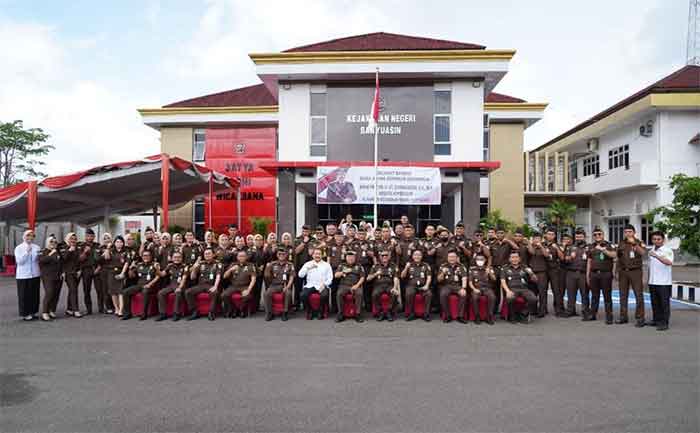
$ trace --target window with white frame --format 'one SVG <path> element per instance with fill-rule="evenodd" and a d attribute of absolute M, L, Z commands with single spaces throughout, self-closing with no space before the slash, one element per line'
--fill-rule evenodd
<path fill-rule="evenodd" d="M 206 139 L 206 134 L 204 129 L 194 129 L 193 134 L 192 159 L 192 161 L 196 162 L 200 162 L 205 160 Z"/>
<path fill-rule="evenodd" d="M 653 231 L 653 222 L 642 216 L 640 225 L 641 231 L 641 240 L 647 245 L 651 245 L 651 234 Z"/>
<path fill-rule="evenodd" d="M 311 131 L 310 156 L 326 157 L 327 151 L 327 97 L 326 93 L 311 93 L 310 102 L 310 119 Z"/>
<path fill-rule="evenodd" d="M 569 169 L 570 183 L 572 183 L 577 182 L 579 178 L 578 173 L 578 161 L 574 160 L 569 162 Z"/>
<path fill-rule="evenodd" d="M 620 243 L 624 238 L 624 227 L 629 224 L 629 217 L 619 217 L 617 218 L 612 218 L 608 220 L 608 241 L 614 244 Z"/>
<path fill-rule="evenodd" d="M 451 137 L 450 133 L 451 121 L 451 90 L 436 90 L 434 93 L 434 151 L 435 155 L 451 155 Z"/>
<path fill-rule="evenodd" d="M 483 160 L 486 161 L 490 160 L 489 143 L 490 137 L 489 118 L 488 114 L 484 114 L 483 119 L 484 126 L 483 141 Z"/>
<path fill-rule="evenodd" d="M 609 150 L 609 164 L 608 169 L 611 170 L 620 167 L 625 167 L 625 169 L 629 169 L 629 145 L 625 145 Z"/>
<path fill-rule="evenodd" d="M 596 155 L 583 159 L 583 177 L 593 175 L 597 177 L 599 176 L 599 155 Z"/>

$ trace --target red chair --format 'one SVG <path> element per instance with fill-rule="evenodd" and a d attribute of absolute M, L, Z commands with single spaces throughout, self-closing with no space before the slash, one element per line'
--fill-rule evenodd
<path fill-rule="evenodd" d="M 519 313 L 523 311 L 527 311 L 527 301 L 523 296 L 517 295 L 514 302 L 514 312 Z M 509 314 L 510 314 L 508 302 L 504 298 L 503 300 L 501 310 L 501 318 L 505 320 L 509 319 Z"/>
<path fill-rule="evenodd" d="M 281 292 L 276 292 L 272 294 L 272 315 L 281 315 L 284 311 L 284 294 Z"/>
<path fill-rule="evenodd" d="M 421 293 L 417 292 L 414 299 L 414 312 L 415 316 L 419 317 L 423 317 L 425 315 L 426 311 L 425 299 Z M 407 304 L 405 310 L 405 314 L 408 318 L 411 312 L 408 309 L 408 305 Z"/>
<path fill-rule="evenodd" d="M 137 293 L 132 296 L 131 301 L 131 314 L 134 316 L 141 316 L 143 312 L 144 305 L 144 301 L 142 293 Z M 147 316 L 157 315 L 158 313 L 157 297 L 155 293 L 150 294 L 148 313 L 147 311 Z"/>
<path fill-rule="evenodd" d="M 321 306 L 321 297 L 318 292 L 314 292 L 308 296 L 308 304 L 305 309 L 306 313 L 306 319 L 309 320 L 311 319 L 311 312 L 321 310 L 321 318 L 324 319 L 328 317 L 328 307 L 327 303 Z"/>
<path fill-rule="evenodd" d="M 391 313 L 392 302 L 391 301 L 391 297 L 387 292 L 383 292 L 380 296 L 381 313 L 387 314 Z M 372 307 L 372 314 L 376 317 L 379 313 L 376 308 L 373 302 Z"/>
<path fill-rule="evenodd" d="M 166 301 L 166 315 L 171 316 L 175 313 L 175 293 L 170 292 L 167 296 Z M 183 297 L 181 304 L 182 304 L 180 310 L 182 315 L 184 316 L 189 314 L 187 303 Z"/>
<path fill-rule="evenodd" d="M 488 298 L 484 295 L 479 296 L 479 316 L 481 320 L 486 320 L 492 317 L 492 313 L 488 311 Z M 469 321 L 475 321 L 476 317 L 473 310 L 473 306 L 471 304 L 471 298 L 468 298 L 468 305 L 466 310 L 465 315 Z"/>
<path fill-rule="evenodd" d="M 239 312 L 242 311 L 246 308 L 248 309 L 248 312 L 250 315 L 252 306 L 250 305 L 253 303 L 251 297 L 246 305 L 244 305 L 242 298 L 242 296 L 240 292 L 236 292 L 231 295 L 231 299 L 234 309 L 238 310 Z"/>
<path fill-rule="evenodd" d="M 344 295 L 344 299 L 343 314 L 345 318 L 355 318 L 358 313 L 355 303 L 353 293 L 349 292 Z"/>
<path fill-rule="evenodd" d="M 16 272 L 16 262 L 14 256 L 9 254 L 3 256 L 4 271 L 0 275 L 1 276 L 10 276 L 14 277 Z"/>
<path fill-rule="evenodd" d="M 457 320 L 458 316 L 459 296 L 455 293 L 450 293 L 448 297 L 448 307 L 451 320 Z M 440 315 L 441 319 L 445 319 L 446 312 L 441 311 Z"/>

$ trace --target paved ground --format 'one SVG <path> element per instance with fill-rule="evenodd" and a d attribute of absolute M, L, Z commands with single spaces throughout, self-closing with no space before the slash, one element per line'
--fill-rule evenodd
<path fill-rule="evenodd" d="M 343 324 L 296 319 L 265 323 L 261 316 L 247 320 L 223 320 L 189 323 L 120 321 L 104 316 L 61 320 L 51 323 L 17 321 L 14 281 L 0 279 L 0 377 L 1 391 L 0 431 L 121 431 L 126 432 L 149 431 L 317 431 L 322 432 L 391 431 L 627 431 L 698 432 L 700 313 L 696 310 L 674 310 L 671 332 L 581 322 L 577 320 L 547 318 L 530 325 L 468 325 L 414 322 Z"/>

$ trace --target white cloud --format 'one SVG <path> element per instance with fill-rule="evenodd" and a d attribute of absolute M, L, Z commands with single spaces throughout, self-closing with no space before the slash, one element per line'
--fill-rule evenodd
<path fill-rule="evenodd" d="M 75 62 L 67 48 L 72 42 L 62 42 L 51 27 L 6 21 L 0 24 L 0 50 L 3 54 L 4 67 L 0 71 L 0 119 L 4 121 L 23 119 L 26 127 L 41 127 L 51 136 L 49 142 L 56 147 L 47 160 L 47 170 L 50 175 L 64 174 L 71 171 L 88 168 L 94 165 L 133 159 L 159 152 L 158 133 L 143 126 L 135 109 L 139 99 L 115 93 L 107 84 L 94 80 L 80 78 L 72 66 Z"/>

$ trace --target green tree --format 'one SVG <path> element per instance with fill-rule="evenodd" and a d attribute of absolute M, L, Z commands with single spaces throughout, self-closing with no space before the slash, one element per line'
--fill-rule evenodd
<path fill-rule="evenodd" d="M 680 238 L 680 250 L 700 258 L 700 177 L 693 177 L 682 174 L 676 174 L 671 179 L 670 185 L 674 192 L 674 198 L 670 205 L 655 208 L 647 214 L 647 219 L 654 221 L 653 226 L 662 231 L 670 238 Z"/>
<path fill-rule="evenodd" d="M 54 145 L 45 144 L 49 137 L 42 129 L 36 128 L 25 129 L 21 120 L 5 123 L 0 121 L 0 184 L 3 188 L 22 181 L 26 178 L 47 177 L 40 169 L 46 164 L 40 158 L 49 154 L 50 150 L 54 149 Z"/>
<path fill-rule="evenodd" d="M 264 237 L 267 235 L 269 226 L 272 222 L 269 218 L 261 217 L 250 217 L 249 219 L 251 223 L 253 233 L 262 235 Z"/>
<path fill-rule="evenodd" d="M 486 216 L 480 219 L 479 225 L 484 231 L 490 228 L 494 228 L 501 227 L 507 231 L 512 231 L 516 225 L 512 222 L 503 217 L 500 210 L 496 209 L 488 212 Z"/>
<path fill-rule="evenodd" d="M 575 225 L 575 216 L 577 208 L 575 204 L 571 204 L 561 200 L 555 200 L 546 208 L 542 221 L 545 226 L 555 226 L 560 233 L 563 228 L 572 227 Z"/>

